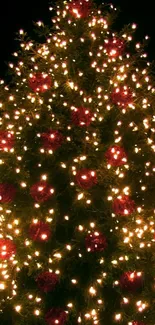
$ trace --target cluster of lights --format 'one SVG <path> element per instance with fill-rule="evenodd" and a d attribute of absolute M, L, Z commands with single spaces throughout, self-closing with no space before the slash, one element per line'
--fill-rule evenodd
<path fill-rule="evenodd" d="M 54 36 L 48 34 L 47 43 L 35 50 L 33 41 L 23 41 L 24 31 L 20 30 L 22 51 L 28 51 L 32 54 L 30 59 L 33 66 L 27 78 L 24 73 L 24 63 L 21 59 L 16 66 L 12 63 L 8 64 L 17 76 L 17 86 L 14 94 L 9 94 L 9 89 L 4 87 L 7 102 L 12 108 L 12 112 L 5 112 L 0 121 L 0 125 L 6 127 L 8 134 L 4 139 L 0 136 L 0 150 L 3 154 L 0 160 L 0 167 L 7 163 L 7 154 L 11 154 L 12 159 L 16 157 L 13 167 L 18 177 L 20 186 L 23 191 L 29 187 L 29 179 L 24 177 L 24 154 L 30 149 L 28 143 L 21 148 L 16 150 L 16 142 L 11 148 L 6 141 L 13 135 L 17 142 L 23 138 L 23 129 L 27 127 L 33 128 L 34 124 L 41 119 L 41 111 L 45 103 L 50 113 L 50 121 L 58 127 L 63 125 L 57 118 L 57 114 L 52 112 L 52 104 L 59 99 L 63 107 L 71 112 L 76 109 L 71 102 L 69 96 L 65 98 L 64 92 L 60 93 L 61 81 L 65 86 L 65 93 L 74 94 L 79 97 L 83 105 L 89 107 L 96 105 L 92 121 L 100 125 L 104 120 L 106 114 L 111 114 L 113 109 L 110 95 L 102 84 L 95 89 L 93 95 L 88 94 L 81 86 L 84 74 L 81 67 L 78 72 L 76 78 L 69 76 L 70 57 L 67 51 L 74 41 L 74 36 L 68 37 L 63 25 L 63 18 L 68 24 L 68 28 L 76 27 L 81 15 L 77 8 L 73 8 L 73 18 L 70 13 L 69 4 L 65 5 L 64 11 L 57 8 L 57 17 L 52 19 L 57 31 Z M 99 44 L 97 52 L 96 49 L 99 38 L 103 39 L 103 34 L 109 39 L 108 21 L 98 11 L 96 16 L 88 17 L 88 32 L 92 43 L 92 47 L 88 54 L 91 61 L 90 69 L 98 73 L 98 80 L 103 75 L 112 71 L 108 87 L 119 92 L 120 86 L 124 86 L 124 96 L 128 90 L 128 81 L 131 85 L 133 100 L 128 104 L 128 108 L 123 107 L 120 112 L 119 119 L 114 130 L 114 144 L 121 145 L 123 137 L 124 116 L 137 109 L 136 100 L 138 92 L 145 87 L 147 91 L 138 103 L 143 111 L 149 115 L 151 104 L 150 96 L 154 94 L 155 90 L 151 84 L 147 68 L 142 71 L 136 67 L 129 80 L 128 71 L 131 67 L 131 56 L 127 52 L 117 57 L 117 50 L 113 49 L 108 56 L 103 44 Z M 155 230 L 153 219 L 154 215 L 150 218 L 148 223 L 144 221 L 145 206 L 138 206 L 134 220 L 135 229 L 132 225 L 120 227 L 118 217 L 112 212 L 112 219 L 118 221 L 118 227 L 111 229 L 111 233 L 119 230 L 121 243 L 126 247 L 143 249 L 152 247 L 155 240 L 154 234 Z M 24 235 L 22 227 L 22 216 L 13 218 L 14 212 L 9 208 L 0 207 L 0 238 L 6 237 L 17 240 Z M 124 157 L 124 165 L 113 168 L 112 164 L 107 163 L 105 168 L 114 174 L 120 185 L 111 187 L 108 193 L 107 200 L 111 203 L 116 196 L 121 198 L 121 195 L 131 195 L 130 186 L 125 185 L 125 177 L 130 168 L 130 161 Z M 18 273 L 22 269 L 15 255 L 8 260 L 0 261 L 0 291 L 7 289 L 11 280 L 12 289 L 8 296 L 19 296 L 16 276 L 12 279 L 12 268 Z M 83 140 L 87 147 L 88 151 L 84 149 L 79 156 L 74 158 L 70 173 L 76 176 L 78 168 L 89 159 L 89 148 L 96 152 L 100 150 L 100 135 L 95 126 L 85 131 Z M 100 291 L 97 286 L 101 286 L 103 281 L 99 278 L 88 288 L 87 293 L 92 299 L 97 299 L 97 308 L 87 311 L 82 315 L 78 315 L 78 324 L 90 319 L 94 325 L 99 323 L 99 311 L 104 302 L 100 297 Z M 43 268 L 42 250 L 36 249 L 30 238 L 24 238 L 25 255 L 23 259 L 23 265 L 28 266 L 35 260 L 35 266 L 37 270 Z M 45 81 L 42 85 L 42 93 L 51 90 L 45 100 L 38 86 L 35 93 L 29 86 L 27 81 L 29 77 L 34 87 L 35 77 L 40 70 L 39 59 L 43 60 L 46 72 L 42 72 Z M 146 131 L 151 130 L 151 136 L 146 138 L 146 143 L 153 152 L 155 152 L 155 144 L 153 138 L 155 131 L 153 125 L 155 117 L 144 117 L 140 125 Z M 70 243 L 66 243 L 63 251 L 51 252 L 48 261 L 50 266 L 62 260 L 74 248 Z M 27 301 L 34 301 L 32 314 L 38 317 L 43 314 L 41 306 L 42 298 L 28 292 Z M 76 198 L 77 203 L 87 207 L 93 203 L 93 197 L 86 191 L 78 191 Z M 144 177 L 154 177 L 155 166 L 149 161 L 145 164 Z M 127 263 L 130 258 L 126 255 L 117 258 L 113 257 L 111 263 L 113 267 L 119 267 L 121 262 Z M 136 303 L 136 310 L 141 314 L 148 306 L 148 302 L 139 300 Z M 54 209 L 50 207 L 44 219 L 50 226 L 53 220 Z M 128 127 L 131 132 L 138 132 L 140 128 L 139 124 L 131 120 Z M 134 154 L 138 156 L 143 150 L 140 144 L 135 144 L 131 149 Z M 70 120 L 66 130 L 69 134 L 66 139 L 69 144 L 72 140 L 72 128 Z M 20 93 L 20 86 L 25 87 L 26 91 L 22 99 L 22 105 L 18 103 L 18 97 Z M 50 149 L 39 148 L 39 154 L 54 155 L 54 151 Z M 24 304 L 19 303 L 14 305 L 14 310 L 20 314 L 24 309 Z M 123 317 L 122 311 L 113 315 L 114 322 L 120 322 Z M 43 206 L 38 202 L 34 202 L 34 209 L 38 216 Z M 84 224 L 79 224 L 77 228 L 80 233 L 90 232 Z M 133 39 L 130 34 L 126 33 L 121 36 L 124 42 L 128 43 Z M 140 194 L 144 194 L 148 186 L 141 181 Z M 62 161 L 59 166 L 65 170 L 69 168 L 69 162 Z M 97 222 L 91 221 L 89 225 L 90 230 L 97 230 Z M 73 277 L 70 282 L 74 286 L 79 285 L 79 281 Z M 123 304 L 128 304 L 132 301 L 127 297 L 122 297 Z M 48 181 L 48 175 L 44 174 L 39 178 L 43 181 Z M 73 302 L 67 302 L 68 311 L 74 307 Z M 61 55 L 51 54 L 52 43 L 56 51 Z M 47 234 L 42 232 L 41 237 L 43 242 L 47 240 Z M 64 222 L 70 222 L 70 215 L 64 215 Z M 39 216 L 31 220 L 34 225 L 38 224 Z M 118 160 L 119 151 L 115 153 L 113 148 L 114 159 Z M 83 35 L 79 40 L 82 44 L 86 43 Z M 43 192 L 43 186 L 38 186 L 38 192 Z M 142 47 L 139 43 L 135 46 L 137 51 Z M 86 174 L 81 176 L 83 181 L 88 179 Z M 99 265 L 104 264 L 104 258 L 100 258 Z M 43 22 L 37 22 L 38 27 L 43 27 Z M 70 184 L 73 188 L 77 185 L 71 180 Z M 0 109 L 6 106 L 1 100 Z M 92 169 L 90 176 L 94 177 L 95 173 Z M 102 278 L 106 279 L 107 273 L 103 273 Z M 136 30 L 136 25 L 132 24 L 132 30 Z M 51 76 L 51 82 L 47 81 L 47 76 Z M 145 234 L 149 234 L 149 240 L 145 239 Z M 54 194 L 54 189 L 50 188 L 50 193 Z M 119 285 L 119 281 L 115 281 L 114 286 Z M 76 61 L 73 57 L 72 63 L 76 65 Z M 41 161 L 38 165 L 38 169 L 42 167 Z M 14 53 L 14 57 L 18 57 L 18 53 Z M 83 258 L 81 251 L 78 256 Z M 128 216 L 128 209 L 124 212 Z M 140 57 L 146 57 L 145 53 Z M 40 132 L 36 136 L 40 138 Z M 114 40 L 117 35 L 113 34 Z M 56 320 L 57 325 L 60 320 Z"/>

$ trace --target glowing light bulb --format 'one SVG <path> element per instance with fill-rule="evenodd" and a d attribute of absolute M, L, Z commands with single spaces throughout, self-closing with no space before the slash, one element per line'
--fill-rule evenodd
<path fill-rule="evenodd" d="M 21 306 L 20 305 L 16 305 L 18 306 L 15 306 L 15 310 L 18 312 L 22 311 L 21 310 Z"/>

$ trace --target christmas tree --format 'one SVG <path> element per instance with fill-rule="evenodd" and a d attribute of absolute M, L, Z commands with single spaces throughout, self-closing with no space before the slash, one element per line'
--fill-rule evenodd
<path fill-rule="evenodd" d="M 155 302 L 155 227 L 154 214 L 155 178 L 154 153 L 155 91 L 151 69 L 142 45 L 134 41 L 135 24 L 126 27 L 120 32 L 114 32 L 112 23 L 116 9 L 112 6 L 97 5 L 89 0 L 75 0 L 71 2 L 61 1 L 52 9 L 52 25 L 48 28 L 38 21 L 39 41 L 31 41 L 22 29 L 20 33 L 20 50 L 14 54 L 14 59 L 10 66 L 13 74 L 9 87 L 1 80 L 0 101 L 1 116 L 0 143 L 0 324 L 21 325 L 89 324 L 108 325 L 155 325 Z"/>

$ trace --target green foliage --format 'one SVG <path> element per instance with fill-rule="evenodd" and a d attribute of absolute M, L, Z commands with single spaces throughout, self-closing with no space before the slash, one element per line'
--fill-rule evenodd
<path fill-rule="evenodd" d="M 100 6 L 98 13 L 97 5 L 93 4 L 93 13 L 85 19 L 78 19 L 69 13 L 62 15 L 65 4 L 60 0 L 55 9 L 52 26 L 41 25 L 38 29 L 37 41 L 33 41 L 25 33 L 21 33 L 19 39 L 21 47 L 11 69 L 11 81 L 9 87 L 1 85 L 0 100 L 3 104 L 0 111 L 2 130 L 13 130 L 16 138 L 14 152 L 0 152 L 1 157 L 0 174 L 1 182 L 11 182 L 17 189 L 15 203 L 3 205 L 4 220 L 0 225 L 0 232 L 4 236 L 12 236 L 17 246 L 17 259 L 20 272 L 16 272 L 16 266 L 9 265 L 10 278 L 17 284 L 17 294 L 11 300 L 5 297 L 11 296 L 12 284 L 8 285 L 6 290 L 0 296 L 2 302 L 0 318 L 0 323 L 6 325 L 45 325 L 45 312 L 54 306 L 63 308 L 69 311 L 68 324 L 77 324 L 77 317 L 82 316 L 82 325 L 91 322 L 84 315 L 95 309 L 98 315 L 99 324 L 116 325 L 115 315 L 121 313 L 123 318 L 120 324 L 124 325 L 135 320 L 154 325 L 154 266 L 155 259 L 153 238 L 155 181 L 154 174 L 154 134 L 155 96 L 151 80 L 146 79 L 150 66 L 145 62 L 143 46 L 138 49 L 131 42 L 131 50 L 128 37 L 133 33 L 132 27 L 128 26 L 115 35 L 125 41 L 125 49 L 123 55 L 115 59 L 110 58 L 104 50 L 99 50 L 99 46 L 104 46 L 104 41 L 112 36 L 112 26 L 116 11 L 109 6 Z M 131 197 L 142 211 L 136 210 L 132 215 L 126 216 L 113 215 L 112 201 L 129 186 Z M 47 175 L 49 184 L 56 190 L 53 197 L 36 208 L 30 194 L 30 187 L 40 180 L 41 175 Z M 143 287 L 134 293 L 122 292 L 120 286 L 115 284 L 123 272 L 139 270 L 144 274 Z M 35 218 L 43 221 L 52 217 L 51 227 L 52 235 L 47 243 L 36 242 L 29 239 L 29 225 Z M 42 294 L 37 287 L 35 279 L 38 273 L 49 268 L 55 271 L 60 269 L 60 282 L 53 292 Z M 42 144 L 38 135 L 51 128 L 59 130 L 65 138 L 63 145 L 52 154 L 40 151 Z M 134 108 L 129 106 L 124 113 L 119 106 L 112 103 L 111 94 L 116 83 L 118 86 L 126 84 L 134 93 Z M 108 168 L 105 154 L 108 148 L 115 144 L 121 145 L 127 153 L 129 168 L 121 166 L 118 172 L 115 166 Z M 95 223 L 95 229 L 106 236 L 108 245 L 104 252 L 87 252 L 85 245 L 85 235 L 93 229 L 91 223 Z M 88 191 L 80 188 L 75 182 L 73 169 L 88 168 L 97 172 L 98 184 Z M 95 119 L 87 129 L 73 125 L 71 121 L 71 107 L 88 107 L 95 115 Z M 52 88 L 44 93 L 34 93 L 28 83 L 30 74 L 37 71 L 47 73 L 52 79 Z M 103 17 L 107 22 L 108 29 L 104 28 L 104 24 L 98 23 L 93 26 L 88 25 L 94 16 L 98 20 Z M 19 219 L 19 232 L 17 236 L 7 224 L 13 225 L 14 219 Z M 141 313 L 136 305 L 138 301 L 146 302 L 146 309 Z M 91 286 L 96 288 L 96 295 L 92 296 L 89 291 Z M 121 302 L 126 295 L 130 302 L 127 306 Z M 16 305 L 21 305 L 22 309 L 18 314 L 15 310 Z M 33 312 L 38 308 L 41 312 L 37 318 Z M 133 232 L 127 244 L 124 238 Z M 77 199 L 81 192 L 85 193 L 82 200 Z M 35 300 L 38 295 L 42 299 L 39 304 Z M 70 302 L 74 303 L 72 310 L 67 306 Z M 77 279 L 77 285 L 73 285 L 71 279 Z M 57 252 L 62 254 L 62 259 L 56 257 Z M 25 242 L 28 238 L 31 244 L 26 246 Z M 66 250 L 66 245 L 71 245 L 71 250 Z M 122 230 L 126 228 L 129 230 L 127 235 Z M 143 221 L 141 225 L 137 223 L 138 218 Z M 22 181 L 26 183 L 26 187 L 21 186 Z M 28 298 L 30 294 L 34 295 L 32 300 Z M 146 186 L 146 191 L 142 191 L 142 186 Z M 50 209 L 54 209 L 54 214 L 50 214 Z M 83 226 L 83 231 L 79 231 L 79 226 Z M 35 255 L 36 250 L 40 252 L 39 256 Z M 97 302 L 103 299 L 103 305 Z M 66 45 L 59 45 L 66 40 Z M 15 172 L 18 167 L 22 172 Z M 122 172 L 125 176 L 117 177 Z M 87 159 L 79 159 L 85 155 Z M 144 126 L 147 120 L 148 128 Z M 106 199 L 112 195 L 112 200 Z M 91 36 L 94 32 L 96 39 Z M 86 203 L 91 199 L 91 204 Z"/>

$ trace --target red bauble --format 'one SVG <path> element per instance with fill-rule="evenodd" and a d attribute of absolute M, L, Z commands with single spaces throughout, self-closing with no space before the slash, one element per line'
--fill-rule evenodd
<path fill-rule="evenodd" d="M 135 291 L 140 288 L 142 287 L 143 281 L 142 275 L 141 272 L 134 272 L 136 271 L 132 272 L 131 271 L 123 273 L 121 277 L 120 278 L 120 285 L 121 289 L 129 291 Z"/>
<path fill-rule="evenodd" d="M 105 155 L 108 163 L 109 164 L 112 166 L 116 166 L 117 167 L 123 165 L 127 162 L 127 157 L 125 152 L 123 148 L 116 145 L 112 146 L 107 150 L 107 151 Z"/>
<path fill-rule="evenodd" d="M 50 185 L 43 181 L 42 181 L 35 183 L 30 189 L 30 193 L 33 199 L 37 202 L 41 203 L 46 201 L 51 198 L 52 195 L 54 191 L 51 186 L 52 185 Z"/>
<path fill-rule="evenodd" d="M 104 48 L 109 56 L 113 57 L 117 57 L 123 54 L 125 46 L 123 40 L 116 38 L 111 38 L 113 39 L 106 40 L 104 44 Z"/>
<path fill-rule="evenodd" d="M 45 319 L 48 325 L 54 325 L 58 324 L 60 325 L 64 325 L 67 319 L 67 314 L 63 309 L 59 308 L 52 308 L 52 309 L 48 311 L 45 317 Z"/>
<path fill-rule="evenodd" d="M 49 272 L 48 271 L 40 273 L 36 279 L 37 284 L 40 290 L 44 292 L 48 292 L 52 291 L 55 287 L 59 280 L 59 278 L 57 274 L 53 272 Z"/>
<path fill-rule="evenodd" d="M 93 114 L 91 113 L 89 109 L 82 107 L 78 108 L 75 108 L 71 115 L 72 123 L 77 126 L 84 127 L 89 126 L 91 123 L 93 118 Z"/>
<path fill-rule="evenodd" d="M 84 18 L 88 17 L 92 5 L 91 1 L 83 0 L 73 0 L 69 5 L 69 10 L 72 16 L 74 16 L 76 18 Z"/>
<path fill-rule="evenodd" d="M 81 169 L 77 171 L 76 176 L 76 181 L 78 185 L 82 188 L 87 190 L 88 189 L 92 188 L 93 186 L 97 184 L 97 179 L 96 172 L 88 169 Z"/>
<path fill-rule="evenodd" d="M 29 234 L 30 238 L 34 241 L 42 242 L 43 241 L 48 241 L 50 236 L 51 236 L 51 232 L 49 224 L 46 223 L 42 221 L 38 221 L 37 223 L 32 223 L 30 226 L 29 230 Z"/>
<path fill-rule="evenodd" d="M 104 250 L 106 248 L 107 244 L 106 239 L 103 235 L 103 234 L 97 232 L 93 232 L 89 234 L 88 234 L 85 239 L 85 244 L 88 251 L 93 252 L 100 252 Z"/>
<path fill-rule="evenodd" d="M 16 247 L 12 240 L 11 240 L 7 238 L 8 239 L 0 239 L 0 259 L 8 259 L 14 255 L 16 254 Z"/>
<path fill-rule="evenodd" d="M 14 145 L 14 136 L 11 132 L 5 131 L 0 131 L 0 150 L 6 150 L 4 149 L 8 150 L 12 149 Z"/>
<path fill-rule="evenodd" d="M 49 150 L 55 150 L 60 147 L 64 139 L 63 135 L 59 132 L 60 131 L 50 129 L 47 133 L 42 133 L 41 136 L 42 143 L 44 148 L 48 149 Z"/>
<path fill-rule="evenodd" d="M 129 104 L 132 104 L 133 99 L 133 95 L 130 89 L 126 87 L 119 87 L 114 89 L 111 95 L 111 97 L 113 104 L 114 104 L 122 108 L 127 108 Z"/>
<path fill-rule="evenodd" d="M 0 203 L 9 203 L 13 201 L 15 197 L 16 191 L 15 187 L 11 184 L 5 183 L 0 183 Z"/>
<path fill-rule="evenodd" d="M 50 89 L 52 81 L 51 83 L 51 77 L 44 73 L 36 72 L 38 73 L 34 73 L 29 79 L 29 87 L 35 92 L 39 92 L 43 93 Z"/>
<path fill-rule="evenodd" d="M 120 198 L 118 198 L 114 199 L 113 204 L 113 210 L 115 214 L 125 216 L 132 214 L 135 210 L 136 206 L 135 207 L 135 202 L 128 196 L 124 195 Z"/>

